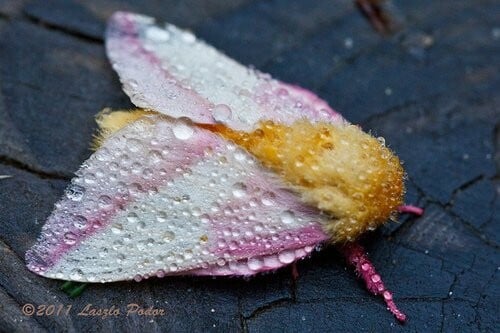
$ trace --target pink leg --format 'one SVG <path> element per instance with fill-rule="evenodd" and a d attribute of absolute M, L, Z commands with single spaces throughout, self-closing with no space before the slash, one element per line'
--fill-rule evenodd
<path fill-rule="evenodd" d="M 341 251 L 344 255 L 349 263 L 355 267 L 356 271 L 364 280 L 369 291 L 375 295 L 383 294 L 382 295 L 387 305 L 388 309 L 399 321 L 404 322 L 406 319 L 406 315 L 399 310 L 393 300 L 391 292 L 386 289 L 380 275 L 376 271 L 373 265 L 368 258 L 363 247 L 357 243 L 351 243 L 342 247 Z"/>
<path fill-rule="evenodd" d="M 419 216 L 423 215 L 424 211 L 422 208 L 416 206 L 410 205 L 404 205 L 397 208 L 400 213 L 406 213 L 413 214 Z"/>

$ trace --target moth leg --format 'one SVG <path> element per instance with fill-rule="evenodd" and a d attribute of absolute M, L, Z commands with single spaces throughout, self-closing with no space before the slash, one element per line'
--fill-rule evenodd
<path fill-rule="evenodd" d="M 409 205 L 403 205 L 397 208 L 400 213 L 404 213 L 413 214 L 417 216 L 419 216 L 423 215 L 424 211 L 424 209 L 417 206 Z"/>
<path fill-rule="evenodd" d="M 381 277 L 376 271 L 374 265 L 369 259 L 363 247 L 357 243 L 350 243 L 343 246 L 341 250 L 349 263 L 354 266 L 356 271 L 364 280 L 367 288 L 373 295 L 382 295 L 387 305 L 388 310 L 400 321 L 403 322 L 406 320 L 406 315 L 398 309 L 392 297 L 392 293 L 385 287 Z"/>

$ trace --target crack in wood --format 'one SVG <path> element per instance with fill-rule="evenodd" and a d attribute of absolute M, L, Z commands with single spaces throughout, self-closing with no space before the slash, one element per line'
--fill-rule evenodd
<path fill-rule="evenodd" d="M 62 180 L 67 181 L 71 180 L 72 176 L 68 174 L 59 173 L 55 172 L 49 172 L 36 168 L 31 165 L 13 158 L 4 155 L 0 155 L 0 164 L 2 164 L 20 170 L 25 171 L 34 175 L 42 179 Z"/>

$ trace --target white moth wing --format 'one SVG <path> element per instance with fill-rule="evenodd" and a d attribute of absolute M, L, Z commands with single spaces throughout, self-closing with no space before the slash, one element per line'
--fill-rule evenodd
<path fill-rule="evenodd" d="M 26 255 L 29 269 L 43 276 L 74 281 L 104 282 L 173 274 L 248 275 L 280 267 L 306 255 L 315 246 L 327 238 L 321 229 L 322 217 L 315 210 L 301 203 L 299 197 L 288 191 L 278 177 L 264 168 L 249 154 L 218 136 L 181 120 L 171 120 L 158 116 L 149 116 L 127 126 L 113 135 L 83 165 L 44 226 L 39 240 Z"/>
<path fill-rule="evenodd" d="M 260 120 L 272 120 L 283 123 L 289 123 L 302 118 L 332 122 L 343 121 L 340 115 L 336 113 L 322 100 L 307 90 L 272 79 L 270 75 L 261 73 L 242 65 L 195 37 L 192 33 L 167 24 L 163 27 L 156 26 L 153 18 L 131 13 L 119 12 L 111 16 L 106 34 L 107 53 L 124 86 L 124 90 L 130 97 L 133 103 L 140 107 L 147 108 L 176 117 L 188 117 L 193 121 L 199 123 L 223 123 L 236 130 L 252 130 Z"/>

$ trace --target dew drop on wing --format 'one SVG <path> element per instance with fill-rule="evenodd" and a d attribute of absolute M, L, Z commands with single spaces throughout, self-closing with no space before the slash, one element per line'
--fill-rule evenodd
<path fill-rule="evenodd" d="M 76 242 L 77 237 L 76 236 L 74 233 L 70 232 L 66 232 L 63 239 L 64 243 L 68 245 L 74 245 Z"/>
<path fill-rule="evenodd" d="M 264 264 L 262 259 L 257 257 L 255 257 L 249 259 L 247 264 L 250 270 L 256 271 L 260 270 L 263 266 L 263 264 Z"/>
<path fill-rule="evenodd" d="M 228 105 L 224 104 L 217 104 L 219 105 L 215 105 L 212 111 L 213 117 L 216 122 L 221 123 L 227 122 L 227 121 L 231 119 L 232 115 L 232 113 L 231 109 Z"/>
<path fill-rule="evenodd" d="M 84 216 L 80 215 L 77 215 L 73 217 L 73 226 L 76 228 L 81 230 L 86 228 L 88 221 Z"/>
<path fill-rule="evenodd" d="M 157 42 L 165 42 L 169 41 L 171 36 L 169 32 L 163 29 L 159 28 L 155 26 L 151 26 L 147 28 L 145 32 L 146 38 L 152 41 Z"/>
<path fill-rule="evenodd" d="M 294 251 L 286 250 L 281 252 L 278 255 L 278 259 L 281 263 L 286 264 L 292 263 L 295 259 L 295 255 Z"/>
<path fill-rule="evenodd" d="M 172 129 L 174 135 L 177 139 L 182 140 L 186 140 L 190 139 L 193 135 L 194 131 L 193 127 L 188 124 L 184 119 L 180 118 L 175 121 L 175 122 Z"/>
<path fill-rule="evenodd" d="M 236 183 L 233 186 L 232 192 L 234 197 L 238 198 L 242 198 L 246 196 L 247 192 L 247 188 L 245 184 L 240 182 Z"/>
<path fill-rule="evenodd" d="M 85 188 L 82 186 L 75 184 L 70 184 L 66 190 L 65 189 L 65 194 L 67 198 L 73 201 L 80 201 L 82 198 L 85 192 Z"/>
<path fill-rule="evenodd" d="M 293 212 L 289 210 L 285 210 L 287 211 L 283 211 L 280 215 L 280 218 L 282 222 L 282 223 L 286 224 L 290 224 L 294 222 L 295 220 L 295 216 Z"/>

